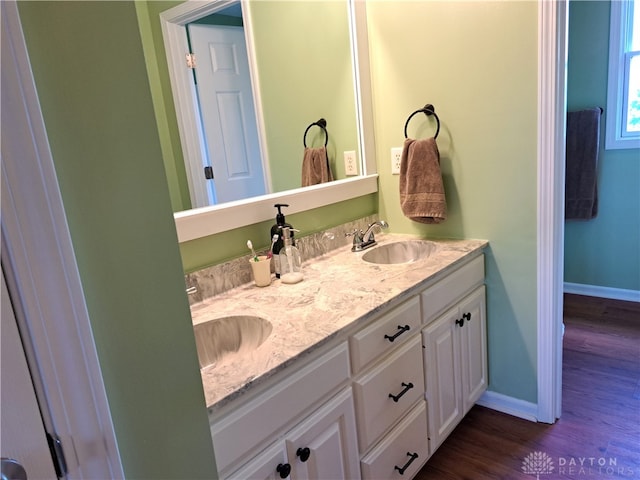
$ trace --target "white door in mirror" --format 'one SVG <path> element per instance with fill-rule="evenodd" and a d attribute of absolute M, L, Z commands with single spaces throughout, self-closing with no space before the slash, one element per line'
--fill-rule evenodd
<path fill-rule="evenodd" d="M 197 59 L 196 78 L 199 104 L 208 106 L 200 109 L 209 162 L 213 168 L 214 180 L 208 180 L 209 204 L 214 204 L 247 198 L 266 193 L 252 88 L 243 27 L 191 24 L 188 28 L 192 48 Z"/>

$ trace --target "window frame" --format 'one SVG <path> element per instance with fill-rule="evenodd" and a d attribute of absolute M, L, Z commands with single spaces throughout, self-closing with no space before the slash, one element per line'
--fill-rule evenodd
<path fill-rule="evenodd" d="M 639 52 L 627 52 L 627 46 L 632 26 L 632 1 L 611 1 L 610 22 L 609 60 L 607 99 L 607 108 L 605 146 L 606 150 L 619 149 L 640 148 L 640 132 L 629 134 L 623 129 L 626 124 L 627 113 L 628 71 L 632 56 L 637 56 Z M 635 7 L 639 7 L 637 1 Z"/>

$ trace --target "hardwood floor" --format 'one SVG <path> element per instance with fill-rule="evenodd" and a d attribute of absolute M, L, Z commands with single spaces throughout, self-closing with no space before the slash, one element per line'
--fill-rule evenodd
<path fill-rule="evenodd" d="M 415 478 L 421 480 L 536 479 L 533 467 L 523 470 L 523 461 L 534 452 L 541 452 L 543 458 L 550 457 L 554 470 L 539 468 L 538 480 L 567 479 L 640 479 L 640 303 L 618 301 L 574 295 L 565 295 L 564 321 L 565 329 L 563 357 L 563 410 L 561 418 L 553 425 L 534 423 L 478 406 L 473 408 Z"/>

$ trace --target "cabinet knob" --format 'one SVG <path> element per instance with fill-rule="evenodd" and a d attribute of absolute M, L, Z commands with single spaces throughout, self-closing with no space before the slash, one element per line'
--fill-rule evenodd
<path fill-rule="evenodd" d="M 298 448 L 296 452 L 296 454 L 300 459 L 302 462 L 306 462 L 309 459 L 310 455 L 310 450 L 307 446 L 303 448 Z"/>
<path fill-rule="evenodd" d="M 276 469 L 276 470 L 279 474 L 282 479 L 286 478 L 290 475 L 291 469 L 291 468 L 290 464 L 286 463 L 284 464 L 279 464 Z"/>

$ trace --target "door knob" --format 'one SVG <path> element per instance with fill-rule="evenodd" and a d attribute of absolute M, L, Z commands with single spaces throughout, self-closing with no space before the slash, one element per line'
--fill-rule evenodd
<path fill-rule="evenodd" d="M 1 460 L 1 470 L 2 480 L 27 480 L 27 475 L 25 470 L 23 466 L 15 460 L 13 459 L 3 457 Z"/>

